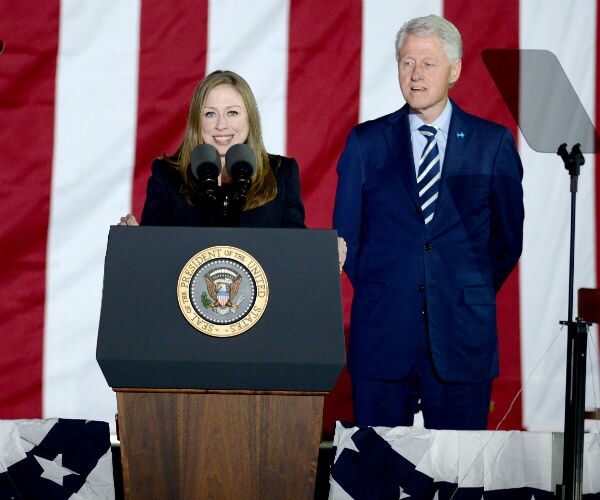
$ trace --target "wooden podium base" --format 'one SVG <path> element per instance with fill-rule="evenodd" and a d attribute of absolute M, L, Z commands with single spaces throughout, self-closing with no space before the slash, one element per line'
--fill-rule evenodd
<path fill-rule="evenodd" d="M 188 500 L 231 499 L 313 499 L 322 423 L 324 393 L 202 391 L 190 390 L 114 389 L 117 394 L 119 436 L 121 444 L 124 495 L 127 500 L 174 499 Z"/>

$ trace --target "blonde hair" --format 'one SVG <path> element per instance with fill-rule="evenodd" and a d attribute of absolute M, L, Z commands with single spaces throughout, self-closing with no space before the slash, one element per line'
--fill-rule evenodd
<path fill-rule="evenodd" d="M 277 191 L 277 185 L 275 175 L 269 164 L 269 158 L 263 142 L 261 129 L 260 116 L 256 100 L 248 83 L 239 75 L 231 71 L 217 70 L 206 76 L 198 85 L 191 101 L 186 129 L 182 141 L 174 155 L 165 158 L 179 170 L 184 182 L 183 192 L 189 203 L 197 191 L 190 177 L 190 158 L 191 152 L 195 147 L 203 142 L 201 132 L 203 109 L 209 93 L 216 87 L 220 85 L 230 85 L 240 94 L 245 105 L 249 121 L 249 133 L 245 142 L 254 150 L 256 158 L 256 169 L 244 209 L 247 210 L 261 206 L 275 198 Z"/>

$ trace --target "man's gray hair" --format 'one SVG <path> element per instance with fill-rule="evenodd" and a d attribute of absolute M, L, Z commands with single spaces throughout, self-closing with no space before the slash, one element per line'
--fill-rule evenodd
<path fill-rule="evenodd" d="M 415 18 L 408 21 L 402 25 L 396 36 L 396 58 L 398 61 L 401 48 L 409 34 L 424 37 L 428 37 L 435 36 L 440 40 L 451 63 L 453 63 L 458 59 L 462 58 L 462 42 L 460 33 L 452 23 L 442 17 L 435 15 L 427 15 L 429 16 Z"/>

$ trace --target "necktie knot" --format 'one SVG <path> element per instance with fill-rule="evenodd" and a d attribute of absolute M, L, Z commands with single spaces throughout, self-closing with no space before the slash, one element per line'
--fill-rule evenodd
<path fill-rule="evenodd" d="M 419 132 L 426 137 L 429 142 L 433 136 L 434 138 L 437 132 L 437 128 L 432 126 L 426 125 L 422 125 L 422 126 L 418 128 Z"/>

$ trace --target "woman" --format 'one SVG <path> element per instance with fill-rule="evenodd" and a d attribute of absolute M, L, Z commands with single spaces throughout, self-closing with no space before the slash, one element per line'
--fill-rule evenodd
<path fill-rule="evenodd" d="M 204 78 L 197 88 L 191 102 L 188 120 L 184 137 L 175 154 L 157 159 L 152 163 L 152 174 L 148 181 L 146 198 L 140 225 L 207 226 L 276 227 L 305 227 L 305 213 L 301 198 L 299 169 L 296 161 L 292 158 L 268 154 L 263 143 L 259 113 L 255 98 L 247 82 L 239 75 L 230 71 L 215 71 Z M 225 217 L 222 208 L 208 202 L 195 184 L 190 167 L 191 151 L 202 143 L 213 145 L 217 150 L 224 168 L 226 152 L 235 144 L 247 144 L 254 151 L 256 167 L 244 206 Z M 222 168 L 218 180 L 221 196 L 228 200 L 228 192 L 234 188 L 226 169 Z M 120 219 L 120 225 L 137 225 L 135 218 L 130 214 Z"/>
<path fill-rule="evenodd" d="M 305 213 L 300 194 L 299 168 L 296 161 L 292 158 L 268 154 L 263 144 L 258 107 L 250 87 L 242 77 L 231 71 L 215 71 L 204 78 L 197 88 L 191 103 L 188 121 L 184 137 L 175 154 L 157 159 L 152 163 L 152 175 L 148 181 L 146 198 L 141 219 L 141 225 L 165 225 L 196 226 L 219 225 L 222 219 L 208 208 L 192 179 L 190 169 L 191 151 L 198 145 L 204 143 L 213 145 L 217 150 L 224 166 L 226 153 L 232 145 L 245 143 L 254 150 L 256 158 L 256 169 L 245 205 L 235 222 L 241 227 L 306 227 L 304 221 Z M 348 251 L 344 240 L 338 237 L 338 246 L 340 273 Z M 223 167 L 218 180 L 224 190 L 233 183 Z M 131 213 L 120 219 L 119 225 L 139 225 Z"/>

